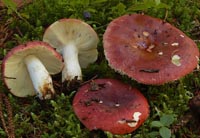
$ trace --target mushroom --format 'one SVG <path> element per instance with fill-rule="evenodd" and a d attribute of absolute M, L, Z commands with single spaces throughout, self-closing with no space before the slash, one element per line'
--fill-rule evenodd
<path fill-rule="evenodd" d="M 197 66 L 198 62 L 199 52 L 198 48 L 194 41 L 188 37 L 181 31 L 168 23 L 159 19 L 151 17 L 146 15 L 136 14 L 132 14 L 128 15 L 125 15 L 113 20 L 108 26 L 104 34 L 103 39 L 104 52 L 110 66 L 112 68 L 119 72 L 128 76 L 143 84 L 150 84 L 159 85 L 176 80 L 180 78 L 193 71 L 193 69 Z"/>
<path fill-rule="evenodd" d="M 82 80 L 82 76 L 81 67 L 86 69 L 87 65 L 96 61 L 98 55 L 97 46 L 99 39 L 95 31 L 89 25 L 84 22 L 77 19 L 62 19 L 55 22 L 49 26 L 45 32 L 43 37 L 43 41 L 47 42 L 59 52 L 61 53 L 64 59 L 64 68 L 62 72 L 62 82 L 66 81 L 70 81 L 76 78 L 78 80 Z"/>
<path fill-rule="evenodd" d="M 48 44 L 44 42 L 40 41 L 33 41 L 15 47 L 9 51 L 7 55 L 4 58 L 2 64 L 2 73 L 5 84 L 8 88 L 15 96 L 22 97 L 37 95 L 41 99 L 50 99 L 55 93 L 55 92 L 50 74 L 54 74 L 58 73 L 62 70 L 63 66 L 62 60 L 62 56 L 58 53 Z"/>
<path fill-rule="evenodd" d="M 139 90 L 121 82 L 117 80 L 111 79 L 96 79 L 80 87 L 75 96 L 73 100 L 73 108 L 75 113 L 81 122 L 90 130 L 95 130 L 99 129 L 105 131 L 111 132 L 113 134 L 126 134 L 131 132 L 135 130 L 144 123 L 144 121 L 148 118 L 149 114 L 149 105 L 145 97 L 141 94 Z"/>

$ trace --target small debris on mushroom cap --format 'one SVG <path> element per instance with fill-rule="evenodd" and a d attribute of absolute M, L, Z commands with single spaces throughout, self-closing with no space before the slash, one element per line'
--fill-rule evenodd
<path fill-rule="evenodd" d="M 152 49 L 156 46 L 152 44 L 153 45 L 150 45 L 147 49 L 148 52 L 152 52 Z"/>
<path fill-rule="evenodd" d="M 174 46 L 179 46 L 179 43 L 175 42 L 170 45 Z"/>
<path fill-rule="evenodd" d="M 116 102 L 115 106 L 118 107 L 121 105 L 117 103 Z"/>
<path fill-rule="evenodd" d="M 149 35 L 149 33 L 145 31 L 144 30 L 143 35 L 146 37 L 150 36 Z"/>
<path fill-rule="evenodd" d="M 159 56 L 163 55 L 163 52 L 159 52 L 158 55 L 161 55 Z"/>
<path fill-rule="evenodd" d="M 168 43 L 166 42 L 164 42 L 163 45 L 168 45 Z"/>

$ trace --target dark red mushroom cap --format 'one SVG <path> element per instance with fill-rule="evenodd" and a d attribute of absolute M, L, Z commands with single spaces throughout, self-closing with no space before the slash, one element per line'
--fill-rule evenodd
<path fill-rule="evenodd" d="M 114 134 L 124 134 L 129 133 L 133 131 L 139 127 L 146 120 L 149 115 L 149 107 L 148 103 L 146 99 L 137 89 L 133 88 L 128 85 L 116 80 L 112 79 L 96 79 L 89 83 L 82 86 L 78 91 L 74 98 L 73 103 L 73 108 L 77 116 L 84 125 L 90 130 L 95 130 L 99 129 L 104 131 L 108 131 Z"/>
<path fill-rule="evenodd" d="M 164 22 L 163 20 L 151 17 L 146 15 L 136 14 L 132 14 L 130 15 L 125 15 L 114 20 L 109 24 L 107 28 L 103 37 L 104 51 L 109 64 L 112 68 L 121 73 L 127 75 L 132 78 L 141 83 L 148 84 L 161 84 L 179 79 L 192 71 L 196 67 L 198 63 L 199 51 L 197 45 L 188 37 L 181 31 L 168 23 Z"/>

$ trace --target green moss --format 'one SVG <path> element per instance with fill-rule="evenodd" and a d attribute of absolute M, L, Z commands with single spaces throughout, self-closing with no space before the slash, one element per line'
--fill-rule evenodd
<path fill-rule="evenodd" d="M 31 40 L 41 40 L 45 30 L 50 24 L 59 19 L 64 18 L 77 18 L 83 20 L 92 26 L 98 34 L 101 40 L 98 46 L 99 55 L 98 60 L 87 68 L 83 70 L 84 80 L 86 81 L 96 76 L 98 78 L 114 78 L 122 81 L 140 89 L 147 98 L 149 102 L 151 111 L 149 118 L 141 127 L 131 134 L 116 137 L 120 137 L 129 138 L 134 136 L 136 138 L 142 138 L 161 137 L 158 129 L 151 127 L 152 121 L 158 121 L 162 116 L 166 114 L 174 117 L 174 124 L 178 122 L 179 117 L 189 110 L 188 107 L 188 102 L 193 95 L 193 92 L 200 87 L 200 74 L 198 70 L 177 81 L 160 86 L 149 86 L 137 83 L 126 76 L 121 75 L 109 67 L 104 55 L 102 43 L 102 36 L 108 24 L 111 20 L 124 14 L 134 13 L 136 12 L 140 13 L 142 12 L 149 15 L 163 19 L 164 19 L 179 28 L 186 33 L 192 38 L 196 38 L 189 30 L 195 28 L 194 21 L 199 21 L 200 17 L 200 5 L 199 0 L 187 1 L 189 0 L 134 0 L 130 1 L 122 0 L 44 0 L 35 0 L 34 2 L 12 13 L 6 15 L 5 19 L 11 19 L 12 21 L 9 27 L 14 31 L 12 38 L 6 42 L 6 47 L 0 50 L 2 58 L 8 49 L 13 47 L 18 44 Z M 75 93 L 62 93 L 58 91 L 58 93 L 55 99 L 47 101 L 39 101 L 32 97 L 22 99 L 8 94 L 13 107 L 16 137 L 20 137 L 29 138 L 33 137 L 50 138 L 66 138 L 68 137 L 73 138 L 104 137 L 114 137 L 113 135 L 106 132 L 102 134 L 104 132 L 99 131 L 94 134 L 85 128 L 76 117 L 72 108 L 72 100 Z M 195 137 L 196 133 L 191 133 L 187 127 L 182 127 L 177 133 L 171 135 L 179 137 L 181 133 L 188 133 L 191 137 Z M 0 137 L 4 138 L 7 137 L 0 124 Z M 85 18 L 83 13 L 86 11 L 91 13 L 91 17 Z M 7 92 L 1 81 L 0 90 Z M 170 129 L 172 124 L 166 128 Z"/>

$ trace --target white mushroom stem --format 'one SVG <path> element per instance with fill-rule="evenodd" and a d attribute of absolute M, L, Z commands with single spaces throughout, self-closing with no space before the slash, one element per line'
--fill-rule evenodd
<path fill-rule="evenodd" d="M 65 46 L 64 47 L 62 51 L 62 53 L 64 61 L 64 67 L 62 73 L 62 81 L 63 83 L 66 79 L 68 81 L 72 80 L 77 77 L 77 80 L 82 80 L 82 74 L 81 69 L 78 58 L 78 50 L 75 45 L 74 45 L 70 43 L 71 44 L 69 44 Z"/>
<path fill-rule="evenodd" d="M 55 92 L 53 86 L 52 79 L 48 72 L 44 66 L 41 62 L 36 56 L 32 55 L 27 55 L 24 60 L 26 65 L 31 79 L 33 84 L 33 86 L 37 95 L 38 95 L 40 99 L 50 99 Z"/>

